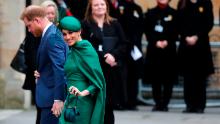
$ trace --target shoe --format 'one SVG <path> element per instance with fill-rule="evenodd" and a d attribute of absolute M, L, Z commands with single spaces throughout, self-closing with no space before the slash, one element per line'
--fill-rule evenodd
<path fill-rule="evenodd" d="M 167 107 L 153 106 L 155 107 L 152 108 L 152 111 L 159 111 L 164 112 L 168 112 L 169 108 L 168 110 L 168 107 Z"/>
<path fill-rule="evenodd" d="M 167 112 L 169 111 L 168 107 L 164 107 L 160 109 L 162 110 L 160 111 Z"/>
<path fill-rule="evenodd" d="M 204 109 L 196 109 L 195 112 L 196 113 L 200 114 L 204 113 Z"/>
<path fill-rule="evenodd" d="M 204 113 L 204 109 L 198 109 L 186 108 L 187 109 L 183 110 L 183 113 L 199 113 L 197 114 L 201 113 L 200 114 Z"/>
<path fill-rule="evenodd" d="M 136 106 L 128 106 L 124 109 L 135 111 L 138 110 Z"/>
<path fill-rule="evenodd" d="M 160 107 L 156 106 L 155 105 L 152 109 L 152 112 L 156 111 L 160 111 L 161 110 Z"/>
<path fill-rule="evenodd" d="M 185 113 L 193 113 L 195 111 L 191 108 L 187 108 L 181 112 Z"/>
<path fill-rule="evenodd" d="M 125 108 L 119 104 L 116 105 L 112 108 L 115 110 L 125 110 Z"/>

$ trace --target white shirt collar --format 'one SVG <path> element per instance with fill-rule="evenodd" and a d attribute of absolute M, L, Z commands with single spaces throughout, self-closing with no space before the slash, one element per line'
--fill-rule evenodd
<path fill-rule="evenodd" d="M 54 23 L 50 22 L 51 23 L 47 24 L 43 31 L 42 36 L 43 37 L 48 28 Z"/>

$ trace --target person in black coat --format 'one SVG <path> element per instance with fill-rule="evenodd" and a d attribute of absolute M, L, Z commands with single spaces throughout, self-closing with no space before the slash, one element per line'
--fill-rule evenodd
<path fill-rule="evenodd" d="M 127 92 L 128 98 L 125 107 L 129 110 L 136 110 L 137 103 L 138 83 L 138 78 L 139 80 L 142 76 L 143 59 L 142 50 L 142 45 L 141 40 L 142 42 L 143 28 L 143 15 L 142 8 L 132 0 L 122 0 L 121 3 L 120 7 L 123 8 L 123 12 L 121 9 L 121 16 L 119 17 L 119 21 L 125 33 L 126 37 L 131 43 L 131 44 L 133 47 L 130 51 L 134 51 L 134 47 L 137 48 L 139 51 L 141 55 L 142 56 L 136 57 L 132 57 L 130 54 L 126 61 L 127 67 L 127 74 L 128 72 L 127 81 Z M 137 54 L 137 51 L 135 51 L 135 54 Z"/>
<path fill-rule="evenodd" d="M 82 24 L 82 38 L 89 40 L 97 52 L 99 56 L 99 58 L 106 82 L 106 103 L 105 120 L 105 124 L 114 124 L 113 106 L 118 104 L 119 106 L 125 102 L 126 94 L 126 88 L 123 76 L 126 74 L 122 72 L 123 67 L 124 69 L 125 58 L 128 56 L 129 42 L 126 40 L 125 35 L 120 24 L 117 20 L 112 18 L 109 14 L 109 8 L 107 0 L 89 0 L 89 1 L 85 17 L 85 19 Z M 97 6 L 92 5 L 96 4 Z"/>
<path fill-rule="evenodd" d="M 37 51 L 40 41 L 40 37 L 37 38 L 33 36 L 34 35 L 29 32 L 26 32 L 25 43 L 24 47 L 25 59 L 25 64 L 27 65 L 27 69 L 25 74 L 25 76 L 26 74 L 24 83 L 22 87 L 25 90 L 29 90 L 31 91 L 32 99 L 32 103 L 35 104 L 35 93 L 36 85 L 35 81 L 34 72 L 36 69 L 36 59 Z M 36 123 L 36 124 L 40 124 L 40 112 L 41 112 L 40 108 L 36 105 L 37 112 Z"/>
<path fill-rule="evenodd" d="M 179 62 L 180 72 L 184 79 L 184 99 L 186 104 L 186 108 L 183 112 L 187 112 L 203 113 L 206 106 L 206 92 L 207 78 L 210 74 L 214 73 L 214 70 L 212 56 L 210 48 L 209 39 L 208 33 L 209 33 L 213 26 L 213 13 L 212 8 L 213 10 L 212 4 L 210 0 L 180 0 L 178 6 L 178 11 L 180 31 L 180 45 L 178 51 Z"/>
<path fill-rule="evenodd" d="M 75 17 L 81 21 L 84 19 L 87 5 L 88 4 L 88 0 L 65 0 L 65 1 L 67 5 L 70 9 L 71 14 Z"/>
<path fill-rule="evenodd" d="M 152 93 L 155 104 L 152 111 L 168 111 L 168 105 L 172 95 L 173 84 L 177 81 L 177 77 L 176 62 L 177 64 L 176 55 L 176 42 L 178 38 L 177 25 L 177 14 L 175 10 L 169 6 L 170 0 L 157 0 L 157 6 L 147 11 L 145 15 L 144 26 L 145 24 L 144 30 L 148 43 L 147 47 L 147 51 L 145 60 L 144 77 L 144 82 L 152 84 Z"/>
<path fill-rule="evenodd" d="M 122 13 L 124 10 L 124 6 L 122 5 L 122 1 L 120 0 L 107 0 L 109 5 L 109 15 L 114 18 L 119 19 L 121 17 Z"/>

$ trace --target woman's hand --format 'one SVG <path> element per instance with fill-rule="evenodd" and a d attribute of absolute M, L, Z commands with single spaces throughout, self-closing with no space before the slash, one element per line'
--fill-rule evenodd
<path fill-rule="evenodd" d="M 82 91 L 82 92 L 78 90 L 79 89 L 73 86 L 72 85 L 69 89 L 70 94 L 74 94 L 76 96 L 85 96 L 90 94 L 88 90 L 86 90 Z"/>
<path fill-rule="evenodd" d="M 108 53 L 104 55 L 105 59 L 105 62 L 111 66 L 112 67 L 117 65 L 117 62 L 115 61 L 115 57 L 109 53 Z"/>
<path fill-rule="evenodd" d="M 168 42 L 167 40 L 160 40 L 156 42 L 156 46 L 159 48 L 164 49 L 166 46 L 167 48 Z"/>
<path fill-rule="evenodd" d="M 187 36 L 185 40 L 186 40 L 187 44 L 191 46 L 195 45 L 198 39 L 198 36 L 196 35 L 192 35 L 194 36 Z"/>

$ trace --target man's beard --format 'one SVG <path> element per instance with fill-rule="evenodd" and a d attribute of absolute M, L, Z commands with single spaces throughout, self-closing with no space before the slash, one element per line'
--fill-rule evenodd
<path fill-rule="evenodd" d="M 40 37 L 42 34 L 42 30 L 41 32 L 40 28 L 37 28 L 33 34 L 35 37 Z"/>

